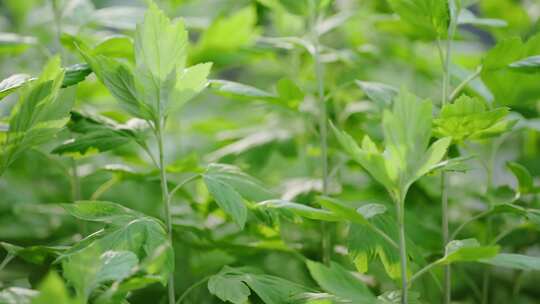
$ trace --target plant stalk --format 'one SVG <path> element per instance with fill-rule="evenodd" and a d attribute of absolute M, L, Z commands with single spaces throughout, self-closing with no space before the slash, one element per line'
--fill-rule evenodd
<path fill-rule="evenodd" d="M 328 148 L 327 139 L 328 135 L 327 124 L 327 115 L 326 102 L 324 94 L 324 72 L 320 57 L 320 50 L 319 37 L 316 28 L 319 17 L 314 3 L 312 1 L 312 18 L 311 31 L 314 49 L 312 54 L 315 65 L 315 71 L 317 83 L 317 96 L 320 107 L 319 119 L 320 137 L 321 160 L 322 170 L 322 193 L 324 196 L 328 195 L 329 178 L 328 165 Z M 328 224 L 324 220 L 321 224 L 323 262 L 328 265 L 330 261 L 332 248 Z"/>
<path fill-rule="evenodd" d="M 448 31 L 444 55 L 442 51 L 441 41 L 438 39 L 438 44 L 439 51 L 443 65 L 442 94 L 442 98 L 441 100 L 442 106 L 446 105 L 449 101 L 450 77 L 450 67 L 451 59 L 452 41 L 456 30 L 456 26 L 455 22 L 451 21 Z M 446 174 L 443 170 L 441 173 L 441 205 L 442 219 L 441 228 L 443 240 L 443 251 L 445 248 L 449 241 L 448 208 L 448 196 L 447 187 Z M 444 266 L 443 295 L 443 304 L 450 304 L 451 300 L 451 266 L 449 264 Z"/>
<path fill-rule="evenodd" d="M 183 301 L 187 296 L 192 291 L 209 280 L 212 277 L 210 276 L 206 276 L 192 285 L 186 289 L 182 295 L 181 295 L 176 303 L 177 304 L 181 304 Z"/>
<path fill-rule="evenodd" d="M 408 295 L 407 288 L 408 290 L 407 273 L 407 257 L 406 246 L 405 231 L 404 208 L 404 197 L 400 195 L 400 198 L 395 200 L 398 221 L 399 231 L 399 246 L 400 258 L 401 280 L 401 287 L 402 291 L 401 298 L 401 304 L 408 304 Z"/>
<path fill-rule="evenodd" d="M 171 247 L 172 245 L 172 222 L 171 217 L 169 195 L 167 181 L 166 171 L 164 158 L 163 135 L 163 122 L 159 122 L 159 123 L 156 129 L 156 136 L 158 144 L 160 180 L 162 196 L 162 202 L 164 206 L 165 224 L 166 224 L 168 237 Z M 175 300 L 174 269 L 170 275 L 168 281 L 168 298 L 169 304 L 175 304 Z"/>

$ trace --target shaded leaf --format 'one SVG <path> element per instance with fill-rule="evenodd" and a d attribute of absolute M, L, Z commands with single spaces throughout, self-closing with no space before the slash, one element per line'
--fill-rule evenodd
<path fill-rule="evenodd" d="M 311 275 L 323 290 L 340 298 L 347 299 L 355 303 L 373 303 L 376 298 L 362 281 L 361 281 L 352 274 L 337 263 L 331 262 L 330 267 L 320 263 L 308 260 L 306 263 Z"/>

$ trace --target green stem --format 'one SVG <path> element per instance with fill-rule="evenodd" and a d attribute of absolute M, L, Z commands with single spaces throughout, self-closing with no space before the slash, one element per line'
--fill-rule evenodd
<path fill-rule="evenodd" d="M 485 211 L 484 211 L 470 218 L 461 224 L 452 234 L 450 238 L 450 240 L 454 240 L 458 235 L 464 228 L 466 226 L 472 222 L 481 218 L 485 216 L 490 214 L 492 210 L 490 209 Z"/>
<path fill-rule="evenodd" d="M 106 192 L 113 186 L 117 183 L 119 179 L 115 176 L 113 175 L 110 179 L 99 186 L 94 192 L 91 196 L 90 200 L 97 200 Z"/>
<path fill-rule="evenodd" d="M 165 223 L 167 228 L 168 238 L 172 247 L 172 220 L 171 218 L 169 194 L 168 189 L 166 171 L 164 157 L 163 134 L 163 126 L 164 124 L 161 120 L 156 127 L 156 136 L 158 144 L 159 158 L 159 162 L 160 180 L 162 196 L 162 202 L 164 206 Z M 175 300 L 174 269 L 170 275 L 168 281 L 168 294 L 169 304 L 175 304 Z"/>
<path fill-rule="evenodd" d="M 0 270 L 1 272 L 14 257 L 15 259 L 15 255 L 11 254 L 12 253 L 7 253 L 7 254 L 0 265 Z"/>
<path fill-rule="evenodd" d="M 176 304 L 180 304 L 186 298 L 189 293 L 195 289 L 209 280 L 211 276 L 207 276 L 200 280 L 195 283 L 185 290 L 176 303 Z"/>
<path fill-rule="evenodd" d="M 320 57 L 320 47 L 318 34 L 316 30 L 316 26 L 318 22 L 319 15 L 316 10 L 315 5 L 312 0 L 312 17 L 311 32 L 314 49 L 312 54 L 315 64 L 315 71 L 317 83 L 317 96 L 320 107 L 319 120 L 321 157 L 322 169 L 322 194 L 326 196 L 328 192 L 329 177 L 328 170 L 328 149 L 327 138 L 328 134 L 327 127 L 327 115 L 326 102 L 324 94 L 324 72 Z M 323 263 L 329 264 L 331 256 L 331 241 L 327 222 L 322 221 L 321 224 Z"/>
<path fill-rule="evenodd" d="M 401 280 L 401 288 L 402 292 L 401 299 L 401 304 L 408 304 L 408 296 L 407 268 L 407 257 L 406 246 L 405 231 L 404 208 L 404 197 L 399 196 L 401 197 L 395 200 L 398 221 L 399 231 L 399 246 L 400 258 Z"/>
<path fill-rule="evenodd" d="M 424 274 L 429 271 L 434 267 L 438 265 L 439 265 L 437 260 L 434 262 L 427 265 L 423 268 L 414 274 L 408 282 L 408 288 L 410 288 L 414 282 Z"/>
<path fill-rule="evenodd" d="M 195 180 L 201 176 L 198 173 L 187 178 L 178 184 L 170 191 L 169 196 L 169 201 L 170 201 L 176 192 L 180 190 L 183 186 L 190 182 Z"/>
<path fill-rule="evenodd" d="M 450 68 L 451 58 L 452 42 L 456 29 L 456 25 L 452 17 L 448 30 L 448 34 L 445 47 L 446 50 L 443 55 L 441 41 L 437 39 L 437 44 L 443 65 L 442 94 L 442 98 L 441 102 L 443 106 L 450 101 L 448 94 L 450 87 Z M 441 202 L 442 222 L 441 227 L 443 239 L 443 251 L 449 241 L 448 214 L 448 196 L 445 173 L 443 170 L 441 173 Z M 449 264 L 444 266 L 443 295 L 443 304 L 450 304 L 451 300 L 451 267 Z"/>
<path fill-rule="evenodd" d="M 454 100 L 457 96 L 464 88 L 467 85 L 481 74 L 483 68 L 480 64 L 473 73 L 463 80 L 452 92 L 449 97 L 450 102 Z"/>
<path fill-rule="evenodd" d="M 79 176 L 78 173 L 77 164 L 75 159 L 72 158 L 70 159 L 71 163 L 71 173 L 72 193 L 72 199 L 73 201 L 77 201 L 81 199 L 80 182 Z"/>
<path fill-rule="evenodd" d="M 441 200 L 442 220 L 442 224 L 443 248 L 445 248 L 450 240 L 449 237 L 448 201 L 448 196 L 446 176 L 444 170 L 441 174 L 441 193 L 442 197 Z M 445 304 L 449 304 L 451 300 L 451 269 L 450 264 L 444 265 L 443 276 L 444 274 L 443 284 L 444 288 L 443 289 L 443 300 Z"/>

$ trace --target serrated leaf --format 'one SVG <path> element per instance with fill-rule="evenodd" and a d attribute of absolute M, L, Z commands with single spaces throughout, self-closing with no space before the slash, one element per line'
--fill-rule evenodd
<path fill-rule="evenodd" d="M 115 203 L 103 201 L 80 201 L 70 204 L 63 204 L 62 207 L 71 215 L 79 219 L 87 221 L 92 221 L 108 223 L 116 225 L 120 225 L 125 224 L 137 218 L 143 217 L 143 214 L 140 213 Z"/>
<path fill-rule="evenodd" d="M 223 301 L 228 302 L 242 304 L 247 302 L 248 298 L 251 293 L 248 286 L 239 278 L 222 276 L 223 275 L 213 275 L 208 282 L 208 289 L 210 293 L 215 295 Z"/>
<path fill-rule="evenodd" d="M 95 151 L 104 152 L 116 148 L 133 141 L 142 143 L 144 139 L 141 130 L 146 126 L 142 120 L 133 119 L 122 125 L 110 119 L 94 114 L 90 114 L 72 111 L 70 121 L 67 126 L 73 133 L 73 137 L 52 150 L 52 153 L 61 154 L 84 155 L 89 151 Z"/>
<path fill-rule="evenodd" d="M 208 286 L 211 293 L 217 296 L 221 299 L 229 298 L 229 301 L 235 304 L 245 304 L 245 297 L 250 295 L 240 283 L 247 285 L 250 289 L 254 291 L 265 304 L 278 304 L 289 303 L 295 296 L 310 291 L 308 288 L 278 277 L 264 274 L 254 273 L 247 269 L 233 268 L 225 266 L 219 273 L 211 277 Z M 234 290 L 234 296 L 231 295 L 231 290 Z M 233 300 L 242 300 L 240 301 L 231 301 Z M 212 281 L 212 287 L 210 284 Z"/>
<path fill-rule="evenodd" d="M 493 257 L 497 254 L 499 250 L 499 246 L 481 246 L 476 239 L 465 239 L 463 240 L 454 240 L 450 242 L 446 245 L 445 252 L 445 256 L 437 261 L 436 263 L 441 265 L 445 265 L 457 262 L 464 262 L 477 261 Z"/>
<path fill-rule="evenodd" d="M 370 173 L 374 179 L 383 185 L 395 200 L 401 200 L 407 192 L 410 186 L 418 179 L 429 172 L 440 167 L 440 163 L 450 144 L 450 138 L 442 138 L 429 146 L 429 141 L 431 137 L 431 104 L 428 100 L 421 101 L 414 95 L 402 88 L 393 105 L 392 111 L 384 110 L 382 125 L 385 141 L 385 149 L 382 153 L 369 137 L 365 136 L 360 149 L 352 137 L 332 126 L 339 142 L 349 155 Z"/>
<path fill-rule="evenodd" d="M 119 282 L 127 278 L 150 275 L 165 285 L 174 263 L 172 248 L 164 227 L 158 220 L 147 216 L 141 215 L 134 211 L 117 204 L 109 202 L 81 202 L 76 204 L 64 205 L 67 209 L 80 219 L 108 223 L 107 227 L 94 233 L 79 242 L 60 256 L 57 260 L 61 262 L 64 273 L 69 273 L 66 277 L 75 287 L 78 296 L 84 299 L 88 298 L 96 287 L 95 279 Z M 105 268 L 101 270 L 105 262 L 111 262 L 111 258 L 122 271 L 115 273 L 109 274 Z M 138 272 L 130 272 L 134 267 L 135 256 L 140 263 L 136 264 Z M 111 251 L 123 253 L 117 254 L 104 254 Z"/>
<path fill-rule="evenodd" d="M 194 54 L 192 60 L 197 63 L 201 62 L 210 61 L 210 60 L 219 64 L 231 62 L 237 56 L 236 52 L 242 48 L 247 47 L 253 44 L 258 33 L 256 28 L 257 14 L 255 7 L 251 5 L 238 10 L 230 16 L 220 17 L 213 21 L 211 25 L 204 32 L 198 41 L 194 48 Z"/>
<path fill-rule="evenodd" d="M 308 260 L 306 263 L 311 275 L 323 290 L 340 298 L 347 299 L 355 303 L 373 303 L 376 298 L 362 281 L 361 281 L 340 265 L 334 262 L 331 262 L 330 267 L 320 263 Z"/>
<path fill-rule="evenodd" d="M 511 67 L 510 65 L 523 59 L 532 56 L 537 56 L 540 52 L 540 35 L 536 35 L 523 42 L 519 37 L 508 38 L 501 41 L 489 51 L 484 58 L 481 76 L 484 82 L 493 94 L 497 105 L 519 105 L 521 106 L 530 104 L 536 101 L 540 95 L 540 88 L 536 85 L 540 79 L 540 74 L 536 73 L 523 73 L 523 69 Z"/>
<path fill-rule="evenodd" d="M 434 120 L 434 135 L 440 137 L 450 137 L 457 142 L 461 142 L 470 139 L 481 139 L 496 136 L 510 129 L 514 124 L 506 120 L 506 118 L 509 112 L 508 108 L 504 107 L 489 110 L 486 104 L 477 98 L 470 97 L 463 95 L 453 103 L 444 105 L 440 113 L 438 118 Z"/>
<path fill-rule="evenodd" d="M 268 190 L 268 187 L 258 180 L 242 171 L 237 167 L 230 165 L 213 163 L 208 166 L 205 175 L 213 178 L 232 186 L 241 196 L 249 200 L 256 201 L 268 200 L 276 196 L 272 191 Z"/>
<path fill-rule="evenodd" d="M 64 72 L 61 67 L 60 57 L 55 57 L 48 62 L 39 78 L 23 88 L 20 95 L 20 99 L 9 119 L 9 129 L 3 142 L 1 147 L 0 174 L 25 151 L 47 141 L 63 128 L 69 118 L 69 112 L 74 101 L 74 95 L 72 90 L 62 91 L 66 94 L 60 94 L 60 90 L 64 77 Z"/>
<path fill-rule="evenodd" d="M 214 198 L 219 207 L 225 211 L 229 215 L 230 215 L 240 228 L 243 229 L 247 218 L 247 209 L 245 205 L 244 200 L 234 188 L 228 184 L 210 175 L 203 175 L 203 178 L 210 193 Z"/>
<path fill-rule="evenodd" d="M 399 15 L 402 20 L 412 26 L 417 36 L 431 38 L 446 37 L 450 20 L 450 14 L 447 0 L 389 0 L 389 2 L 395 12 Z"/>

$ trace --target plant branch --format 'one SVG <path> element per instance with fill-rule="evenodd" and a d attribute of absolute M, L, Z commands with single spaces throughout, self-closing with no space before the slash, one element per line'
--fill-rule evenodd
<path fill-rule="evenodd" d="M 317 83 L 317 96 L 320 107 L 319 120 L 321 157 L 322 169 L 322 195 L 328 195 L 329 174 L 328 169 L 328 147 L 327 138 L 328 134 L 327 127 L 327 117 L 326 100 L 324 94 L 324 73 L 323 66 L 320 59 L 320 50 L 319 35 L 316 30 L 320 16 L 314 1 L 310 1 L 312 13 L 311 32 L 313 47 L 313 54 L 312 54 L 315 65 L 315 71 Z M 327 223 L 321 222 L 322 247 L 323 257 L 323 261 L 325 264 L 329 264 L 331 256 L 331 241 Z"/>
<path fill-rule="evenodd" d="M 97 200 L 106 192 L 120 180 L 114 175 L 109 179 L 109 180 L 102 184 L 96 189 L 92 195 L 91 194 L 90 200 Z"/>
<path fill-rule="evenodd" d="M 490 214 L 491 212 L 491 210 L 486 210 L 470 218 L 464 222 L 459 226 L 454 231 L 450 237 L 450 240 L 455 240 L 455 239 L 462 230 L 469 224 L 474 221 L 484 217 L 485 216 Z"/>
<path fill-rule="evenodd" d="M 207 276 L 196 282 L 186 289 L 179 298 L 176 303 L 177 304 L 181 304 L 183 300 L 187 297 L 188 294 L 201 285 L 208 281 L 211 277 L 211 275 L 209 276 Z"/>
<path fill-rule="evenodd" d="M 169 241 L 172 247 L 172 229 L 170 205 L 169 195 L 167 181 L 166 171 L 164 157 L 163 134 L 163 129 L 164 125 L 163 121 L 159 121 L 155 134 L 157 139 L 158 144 L 159 158 L 159 166 L 162 197 L 162 202 L 164 206 L 165 224 L 166 224 Z M 168 281 L 168 294 L 169 304 L 175 304 L 175 297 L 174 274 L 174 270 L 170 275 Z"/>
<path fill-rule="evenodd" d="M 457 96 L 464 88 L 466 86 L 472 81 L 478 77 L 481 73 L 483 68 L 481 65 L 477 67 L 475 71 L 466 78 L 453 90 L 448 99 L 450 102 L 454 100 Z"/>
<path fill-rule="evenodd" d="M 200 177 L 200 174 L 195 174 L 185 179 L 174 187 L 170 192 L 169 195 L 169 202 L 177 191 L 178 191 L 185 185 L 190 182 L 195 180 Z"/>
<path fill-rule="evenodd" d="M 11 254 L 12 253 L 7 253 L 7 254 L 4 258 L 2 262 L 1 264 L 0 262 L 0 270 L 1 272 L 14 257 L 15 259 L 15 255 Z"/>
<path fill-rule="evenodd" d="M 407 279 L 407 256 L 406 247 L 404 215 L 404 196 L 400 194 L 400 198 L 395 200 L 398 221 L 399 231 L 399 246 L 400 258 L 401 280 L 401 288 L 402 292 L 401 297 L 401 304 L 408 304 L 408 296 L 407 292 L 408 288 Z"/>

